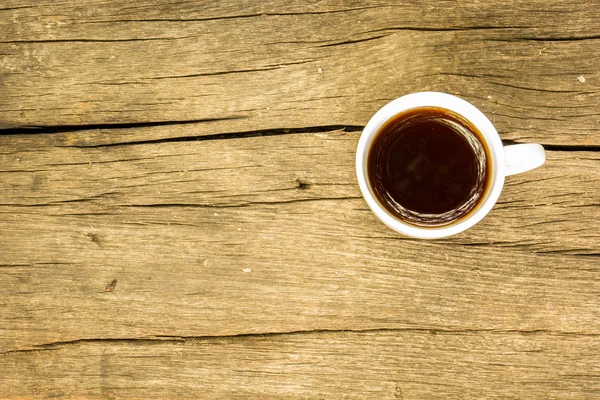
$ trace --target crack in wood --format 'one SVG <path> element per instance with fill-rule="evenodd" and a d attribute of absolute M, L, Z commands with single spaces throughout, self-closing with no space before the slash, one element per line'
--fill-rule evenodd
<path fill-rule="evenodd" d="M 321 126 L 294 128 L 284 128 L 243 131 L 209 135 L 185 136 L 124 142 L 84 145 L 59 145 L 55 147 L 89 148 L 108 147 L 134 145 L 194 141 L 232 139 L 293 134 L 329 133 L 334 131 L 353 132 L 361 132 L 365 127 L 361 125 L 325 125 Z M 48 134 L 116 129 L 133 129 L 149 127 L 195 124 L 248 118 L 244 116 L 232 116 L 220 118 L 176 121 L 164 121 L 132 123 L 77 125 L 35 126 L 0 129 L 0 136 L 36 134 Z M 557 145 L 541 143 L 546 150 L 555 151 L 590 152 L 600 151 L 600 145 Z M 522 143 L 515 140 L 503 140 L 503 145 L 509 145 Z M 506 117 L 513 118 L 517 117 L 507 115 Z"/>
<path fill-rule="evenodd" d="M 122 146 L 127 145 L 143 145 L 177 142 L 215 140 L 247 138 L 266 136 L 271 136 L 297 134 L 328 133 L 336 131 L 351 132 L 359 132 L 363 130 L 364 126 L 350 125 L 327 125 L 323 126 L 296 128 L 284 128 L 249 131 L 233 132 L 220 134 L 206 135 L 183 136 L 171 138 L 155 139 L 126 142 L 86 145 L 56 146 L 59 147 L 89 148 Z"/>
<path fill-rule="evenodd" d="M 191 38 L 195 38 L 198 36 L 190 35 L 189 36 L 173 37 L 158 37 L 136 38 L 112 39 L 91 39 L 85 38 L 63 39 L 45 39 L 35 40 L 31 39 L 25 40 L 18 40 L 0 41 L 1 44 L 17 44 L 40 43 L 52 44 L 57 43 L 108 43 L 119 42 L 123 43 L 130 42 L 159 41 L 173 41 Z"/>
<path fill-rule="evenodd" d="M 134 129 L 148 127 L 194 124 L 244 119 L 248 117 L 241 115 L 237 116 L 232 116 L 213 118 L 186 120 L 152 121 L 143 122 L 123 123 L 90 124 L 74 125 L 40 125 L 16 127 L 11 127 L 4 129 L 0 129 L 0 137 L 6 135 L 42 134 L 64 133 L 97 130 L 122 129 Z"/>
<path fill-rule="evenodd" d="M 543 146 L 546 150 L 553 151 L 592 151 L 597 152 L 595 151 L 600 151 L 600 145 L 559 145 L 543 144 Z"/>
<path fill-rule="evenodd" d="M 392 34 L 387 34 L 389 35 L 381 35 L 367 38 L 354 40 L 350 40 L 339 42 L 321 45 L 315 46 L 316 47 L 321 48 L 339 46 L 344 45 L 353 44 L 370 41 L 390 36 Z"/>
<path fill-rule="evenodd" d="M 166 76 L 162 76 L 143 78 L 141 79 L 154 80 L 172 79 L 187 78 L 197 77 L 212 76 L 217 76 L 244 73 L 260 72 L 267 71 L 276 70 L 286 66 L 306 64 L 312 62 L 317 61 L 314 59 L 305 60 L 296 62 L 282 63 L 261 68 L 243 69 L 237 70 L 221 71 L 205 73 L 192 74 L 182 75 Z"/>
<path fill-rule="evenodd" d="M 371 30 L 364 33 L 373 32 L 387 32 L 392 31 L 427 32 L 445 32 L 468 31 L 493 30 L 500 30 L 523 29 L 532 29 L 535 27 L 529 26 L 505 26 L 476 25 L 472 26 L 460 26 L 438 27 L 416 26 L 410 26 L 394 27 Z"/>
<path fill-rule="evenodd" d="M 299 203 L 308 202 L 323 201 L 357 200 L 363 198 L 360 196 L 345 196 L 341 197 L 321 197 L 275 201 L 248 202 L 237 204 L 203 204 L 181 203 L 166 203 L 144 204 L 112 204 L 113 207 L 132 208 L 213 208 L 218 209 L 237 208 L 250 207 L 260 205 L 275 205 Z M 45 207 L 49 206 L 73 203 L 89 203 L 106 197 L 113 194 L 118 194 L 118 192 L 108 192 L 85 198 L 63 200 L 37 204 L 0 204 L 0 206 L 7 207 L 16 207 L 20 208 L 37 207 Z M 289 188 L 284 190 L 290 190 Z"/>
<path fill-rule="evenodd" d="M 400 334 L 405 333 L 423 335 L 512 335 L 529 336 L 536 335 L 582 337 L 599 337 L 600 333 L 568 331 L 557 331 L 541 329 L 530 330 L 510 329 L 462 329 L 440 328 L 408 328 L 376 328 L 354 329 L 321 329 L 299 330 L 280 332 L 267 332 L 213 335 L 154 335 L 147 337 L 109 338 L 85 338 L 44 343 L 21 349 L 14 349 L 0 352 L 4 356 L 9 354 L 57 350 L 63 346 L 91 343 L 113 343 L 159 345 L 171 342 L 186 342 L 220 340 L 240 340 L 262 338 L 273 338 L 291 336 L 327 335 L 350 334 L 375 334 L 379 333 Z"/>
<path fill-rule="evenodd" d="M 141 208 L 167 208 L 171 207 L 192 208 L 238 208 L 249 207 L 259 205 L 273 205 L 288 204 L 308 202 L 321 201 L 357 200 L 363 198 L 360 196 L 345 196 L 341 197 L 322 197 L 314 198 L 296 199 L 276 201 L 246 202 L 247 203 L 222 205 L 218 204 L 188 204 L 184 203 L 146 204 L 124 205 L 124 207 Z"/>
<path fill-rule="evenodd" d="M 223 16 L 219 16 L 203 18 L 154 18 L 132 19 L 96 20 L 98 21 L 83 21 L 77 23 L 84 24 L 113 23 L 149 22 L 198 22 L 213 21 L 237 19 L 243 19 L 265 17 L 281 17 L 305 15 L 317 15 L 341 13 L 384 7 L 393 7 L 393 5 L 387 6 L 369 6 L 335 10 L 303 12 L 296 12 L 282 13 L 270 12 Z"/>
<path fill-rule="evenodd" d="M 587 36 L 576 36 L 554 37 L 520 37 L 516 38 L 517 40 L 536 41 L 540 41 L 544 42 L 549 41 L 577 41 L 596 40 L 600 39 L 600 35 L 591 35 Z"/>

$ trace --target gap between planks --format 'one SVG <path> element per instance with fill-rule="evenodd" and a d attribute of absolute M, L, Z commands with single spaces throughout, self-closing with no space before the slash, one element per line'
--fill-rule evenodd
<path fill-rule="evenodd" d="M 191 141 L 231 139 L 295 134 L 327 133 L 332 131 L 355 132 L 361 132 L 365 126 L 355 125 L 329 125 L 327 126 L 316 126 L 297 128 L 288 128 L 253 130 L 205 135 L 173 137 L 99 144 L 58 146 L 63 147 L 88 148 L 148 144 L 155 144 Z M 224 118 L 204 120 L 162 121 L 137 123 L 79 125 L 19 127 L 0 129 L 0 136 L 29 135 L 42 135 L 67 133 L 116 129 L 123 130 L 152 127 L 201 124 L 199 123 L 240 119 L 245 118 L 233 116 Z M 600 151 L 600 145 L 557 145 L 540 143 L 546 150 L 557 151 Z M 522 142 L 513 140 L 503 140 L 504 145 L 518 144 Z"/>

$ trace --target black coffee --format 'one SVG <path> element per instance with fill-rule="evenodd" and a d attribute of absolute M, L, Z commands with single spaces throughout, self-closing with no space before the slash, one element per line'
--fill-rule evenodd
<path fill-rule="evenodd" d="M 450 224 L 459 220 L 474 210 L 487 190 L 489 183 L 490 169 L 490 158 L 477 129 L 462 117 L 448 110 L 437 108 L 424 107 L 409 110 L 395 116 L 384 124 L 376 134 L 369 149 L 367 165 L 369 182 L 376 198 L 391 214 L 408 223 L 420 226 L 438 226 Z"/>

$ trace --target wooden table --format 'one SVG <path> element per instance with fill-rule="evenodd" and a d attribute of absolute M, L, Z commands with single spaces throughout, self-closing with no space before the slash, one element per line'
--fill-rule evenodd
<path fill-rule="evenodd" d="M 286 1 L 48 0 L 1 0 L 0 5 L 0 311 L 0 398 L 89 398 L 93 399 L 166 398 L 242 398 L 425 399 L 474 398 L 599 399 L 600 391 L 600 5 L 596 0 L 549 1 L 316 1 L 291 3 Z M 479 225 L 453 238 L 433 241 L 414 240 L 395 233 L 376 220 L 360 195 L 354 171 L 355 148 L 363 125 L 383 104 L 408 92 L 440 90 L 466 98 L 490 117 L 506 143 L 539 142 L 547 148 L 547 165 L 529 173 L 508 178 L 499 203 Z"/>

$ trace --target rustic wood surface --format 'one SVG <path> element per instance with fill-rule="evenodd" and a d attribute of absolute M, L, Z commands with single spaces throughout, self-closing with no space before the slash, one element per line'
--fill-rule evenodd
<path fill-rule="evenodd" d="M 491 398 L 600 399 L 600 5 L 593 1 L 400 1 L 222 2 L 147 0 L 82 1 L 3 0 L 0 4 L 0 398 L 93 398 L 339 398 L 408 399 Z M 354 172 L 354 152 L 362 127 L 379 107 L 400 95 L 419 90 L 440 90 L 463 96 L 489 115 L 506 143 L 537 142 L 547 146 L 547 165 L 526 174 L 509 177 L 498 204 L 480 224 L 452 238 L 427 242 L 400 236 L 379 223 L 361 198 Z"/>

